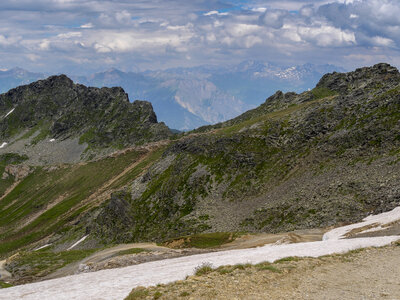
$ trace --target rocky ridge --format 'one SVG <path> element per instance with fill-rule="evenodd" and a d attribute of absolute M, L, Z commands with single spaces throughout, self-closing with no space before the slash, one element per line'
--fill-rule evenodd
<path fill-rule="evenodd" d="M 72 162 L 79 162 L 80 156 L 87 147 L 94 149 L 103 149 L 109 147 L 119 148 L 169 138 L 172 134 L 165 124 L 157 122 L 157 118 L 150 103 L 145 101 L 135 101 L 130 104 L 128 96 L 122 88 L 95 88 L 73 83 L 66 75 L 55 76 L 13 89 L 4 94 L 0 95 L 0 138 L 4 145 L 0 152 L 17 152 L 25 154 L 31 153 L 41 153 L 43 157 L 35 159 L 36 163 L 41 163 Z M 65 152 L 63 157 L 51 158 L 61 152 Z M 69 151 L 62 151 L 63 147 Z M 73 153 L 69 158 L 68 153 Z"/>

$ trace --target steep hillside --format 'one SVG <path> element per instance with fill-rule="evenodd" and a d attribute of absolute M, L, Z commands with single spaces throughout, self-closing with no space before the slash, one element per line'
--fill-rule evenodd
<path fill-rule="evenodd" d="M 0 140 L 2 144 L 0 153 L 15 152 L 32 157 L 32 163 L 38 164 L 49 162 L 78 162 L 84 151 L 108 148 L 121 148 L 137 144 L 164 139 L 172 135 L 169 129 L 162 123 L 157 123 L 157 118 L 150 103 L 142 101 L 129 102 L 128 95 L 120 88 L 92 88 L 74 83 L 64 75 L 55 76 L 13 89 L 0 96 Z"/>
<path fill-rule="evenodd" d="M 130 136 L 129 117 L 123 110 L 110 116 L 98 107 L 114 101 L 123 105 L 128 110 L 140 104 L 129 104 L 121 89 L 88 89 L 71 83 L 70 94 L 58 92 L 57 83 L 40 94 L 45 103 L 50 94 L 56 99 L 66 98 L 70 104 L 61 115 L 55 108 L 45 106 L 46 114 L 39 111 L 36 118 L 48 125 L 48 138 L 60 139 L 71 136 L 86 137 L 91 127 L 94 132 L 87 141 L 91 147 L 107 147 L 126 140 L 137 145 L 101 159 L 74 164 L 34 167 L 29 165 L 29 154 L 4 154 L 1 158 L 2 178 L 0 186 L 3 195 L 0 199 L 0 256 L 5 257 L 22 249 L 29 250 L 46 245 L 50 251 L 63 251 L 73 246 L 77 249 L 91 249 L 112 243 L 151 240 L 161 241 L 170 238 L 202 232 L 274 232 L 305 228 L 322 227 L 359 220 L 369 214 L 389 210 L 400 204 L 399 176 L 400 130 L 400 73 L 386 63 L 348 73 L 333 73 L 325 75 L 313 90 L 299 94 L 278 92 L 259 107 L 227 122 L 203 128 L 181 136 L 140 146 L 142 136 Z M 15 107 L 15 111 L 3 118 L 4 137 L 13 136 L 13 131 L 35 123 L 23 108 L 35 100 L 34 84 L 1 96 L 4 101 L 3 116 Z M 77 107 L 85 111 L 84 105 L 76 106 L 82 94 L 101 93 L 96 102 L 88 101 L 87 115 L 82 116 L 87 122 L 80 121 L 81 115 Z M 151 113 L 143 114 L 145 122 L 141 129 L 164 128 L 162 124 L 156 124 Z M 25 117 L 6 126 L 13 114 Z M 60 81 L 70 83 L 66 77 L 55 77 L 45 82 Z M 103 135 L 103 128 L 111 128 L 110 139 Z M 170 136 L 153 134 L 148 140 Z M 20 99 L 25 99 L 26 105 L 21 105 Z"/>
<path fill-rule="evenodd" d="M 88 228 L 96 235 L 119 241 L 149 239 L 159 239 L 202 231 L 286 231 L 300 228 L 328 226 L 344 222 L 356 221 L 369 214 L 394 208 L 400 201 L 400 192 L 398 188 L 399 164 L 400 75 L 396 69 L 386 64 L 380 64 L 370 68 L 363 68 L 346 74 L 336 73 L 324 75 L 314 90 L 300 94 L 278 92 L 258 108 L 230 121 L 189 134 L 173 144 L 164 152 L 162 160 L 133 182 L 129 196 L 125 194 L 118 208 L 128 212 L 126 222 L 116 224 L 105 221 L 117 212 L 112 200 L 109 205 L 101 209 L 101 214 Z"/>

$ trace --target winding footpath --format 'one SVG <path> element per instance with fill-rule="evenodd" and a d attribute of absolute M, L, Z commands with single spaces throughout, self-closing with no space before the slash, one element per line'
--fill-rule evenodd
<path fill-rule="evenodd" d="M 196 267 L 204 263 L 210 263 L 215 267 L 223 265 L 232 265 L 242 263 L 250 263 L 254 264 L 266 261 L 272 262 L 279 259 L 290 256 L 307 257 L 317 257 L 337 253 L 342 253 L 361 248 L 370 247 L 379 247 L 391 244 L 392 242 L 400 240 L 400 236 L 389 236 L 343 239 L 346 233 L 358 228 L 358 233 L 362 233 L 364 229 L 371 231 L 375 225 L 376 231 L 400 220 L 400 209 L 396 209 L 391 212 L 369 217 L 362 222 L 328 232 L 322 241 L 303 243 L 279 245 L 266 245 L 261 247 L 246 249 L 222 251 L 157 261 L 121 268 L 81 274 L 24 285 L 0 290 L 0 299 L 27 299 L 31 300 L 58 299 L 86 299 L 95 300 L 124 299 L 135 286 L 148 286 L 182 280 L 188 275 L 193 274 Z"/>

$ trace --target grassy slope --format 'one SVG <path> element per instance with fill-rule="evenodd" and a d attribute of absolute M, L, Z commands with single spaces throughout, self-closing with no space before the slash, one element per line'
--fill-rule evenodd
<path fill-rule="evenodd" d="M 44 249 L 33 252 L 27 252 L 21 251 L 18 255 L 13 257 L 11 261 L 7 265 L 7 269 L 10 271 L 14 278 L 22 278 L 22 280 L 17 283 L 21 284 L 26 282 L 30 282 L 50 274 L 56 270 L 74 262 L 79 261 L 88 256 L 94 253 L 97 249 L 83 250 L 74 250 L 58 252 L 55 252 Z"/>
<path fill-rule="evenodd" d="M 83 164 L 62 166 L 55 170 L 48 170 L 44 168 L 37 168 L 9 193 L 0 203 L 0 241 L 0 256 L 27 245 L 53 233 L 66 231 L 70 222 L 89 208 L 81 203 L 111 179 L 119 174 L 130 165 L 146 155 L 141 163 L 111 185 L 110 189 L 120 189 L 132 180 L 160 156 L 162 150 L 158 149 L 149 155 L 142 152 L 130 151 L 121 155 Z M 20 226 L 28 217 L 38 214 L 37 218 L 25 226 Z M 49 209 L 45 208 L 54 201 L 58 202 Z"/>

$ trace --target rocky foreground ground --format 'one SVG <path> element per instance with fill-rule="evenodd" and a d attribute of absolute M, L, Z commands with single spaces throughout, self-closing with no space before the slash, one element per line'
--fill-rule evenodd
<path fill-rule="evenodd" d="M 266 263 L 254 266 L 248 265 L 239 265 L 231 267 L 222 267 L 198 276 L 190 276 L 186 280 L 167 285 L 163 285 L 146 289 L 140 287 L 133 290 L 131 294 L 126 300 L 141 299 L 333 299 L 400 299 L 400 243 L 398 242 L 390 246 L 382 248 L 369 248 L 361 250 L 357 250 L 341 255 L 333 255 L 316 258 L 286 258 L 271 264 Z"/>

